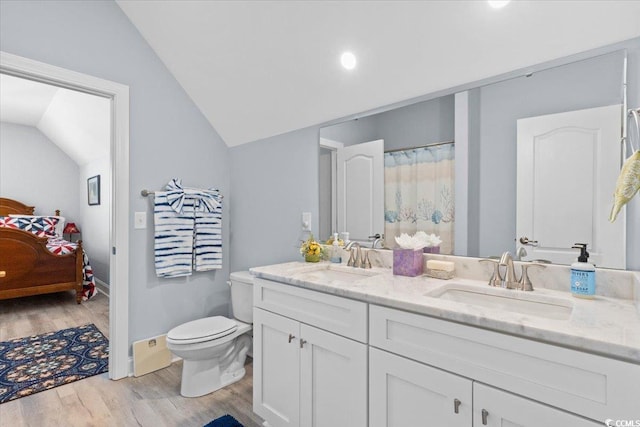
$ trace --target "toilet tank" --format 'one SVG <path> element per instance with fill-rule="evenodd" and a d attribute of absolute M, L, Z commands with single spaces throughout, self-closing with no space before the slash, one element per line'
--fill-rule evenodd
<path fill-rule="evenodd" d="M 251 324 L 253 323 L 253 282 L 254 278 L 249 271 L 242 271 L 238 272 L 234 272 L 230 274 L 231 297 L 233 317 L 243 322 Z"/>

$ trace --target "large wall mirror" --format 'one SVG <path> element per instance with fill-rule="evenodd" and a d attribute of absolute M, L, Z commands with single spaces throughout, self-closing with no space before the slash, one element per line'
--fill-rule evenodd
<path fill-rule="evenodd" d="M 452 226 L 451 246 L 442 247 L 442 253 L 481 257 L 498 255 L 508 250 L 522 260 L 545 259 L 564 264 L 574 262 L 578 252 L 570 247 L 575 243 L 589 243 L 593 261 L 599 267 L 622 268 L 640 268 L 628 254 L 640 255 L 638 201 L 631 203 L 625 214 L 612 223 L 607 221 L 622 156 L 630 154 L 620 141 L 620 129 L 625 119 L 623 108 L 623 75 L 627 56 L 629 107 L 640 101 L 640 39 L 632 39 L 624 45 L 537 69 L 532 73 L 523 73 L 418 102 L 325 127 L 320 130 L 320 238 L 325 239 L 335 232 L 349 231 L 356 240 L 366 240 L 377 233 L 384 233 L 397 218 L 393 189 L 387 181 L 375 179 L 373 155 L 362 154 L 353 174 L 369 179 L 347 198 L 336 178 L 350 176 L 344 168 L 338 171 L 338 152 L 378 142 L 386 172 L 393 154 L 425 149 L 431 150 L 432 167 L 440 167 L 447 158 L 455 162 L 454 185 L 450 195 L 440 186 L 434 203 L 417 206 L 414 217 L 404 212 L 403 220 L 418 222 L 427 233 L 436 232 L 430 226 L 448 221 Z M 353 231 L 346 228 L 345 204 L 356 212 L 351 219 Z M 376 204 L 374 193 L 382 188 L 383 205 Z M 459 201 L 446 212 L 446 197 Z M 385 247 L 394 247 L 387 235 Z"/>

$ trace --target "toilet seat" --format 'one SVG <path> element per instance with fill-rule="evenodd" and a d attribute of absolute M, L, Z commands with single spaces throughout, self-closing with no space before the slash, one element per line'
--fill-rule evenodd
<path fill-rule="evenodd" d="M 169 331 L 167 335 L 167 341 L 176 344 L 192 344 L 209 341 L 224 337 L 233 333 L 237 330 L 238 324 L 234 321 L 228 318 L 221 316 L 213 316 L 188 322 L 178 326 Z"/>

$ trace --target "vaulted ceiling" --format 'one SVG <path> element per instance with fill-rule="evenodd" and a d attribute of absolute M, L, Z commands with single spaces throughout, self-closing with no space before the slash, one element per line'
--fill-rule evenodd
<path fill-rule="evenodd" d="M 34 127 L 38 129 L 80 166 L 87 164 L 93 160 L 108 158 L 110 151 L 110 100 L 104 98 L 35 81 L 4 74 L 0 74 L 0 121 Z"/>
<path fill-rule="evenodd" d="M 229 146 L 233 146 L 332 120 L 609 44 L 640 36 L 640 1 L 512 1 L 501 9 L 495 9 L 484 1 L 219 1 L 115 0 Z M 357 67 L 349 72 L 340 66 L 339 57 L 347 49 L 357 56 Z"/>

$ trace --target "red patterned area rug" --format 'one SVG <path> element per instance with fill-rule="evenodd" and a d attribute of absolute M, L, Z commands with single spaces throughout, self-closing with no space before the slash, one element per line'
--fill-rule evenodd
<path fill-rule="evenodd" d="M 0 404 L 3 403 L 108 371 L 108 341 L 93 323 L 82 326 L 44 334 L 0 342 Z"/>

